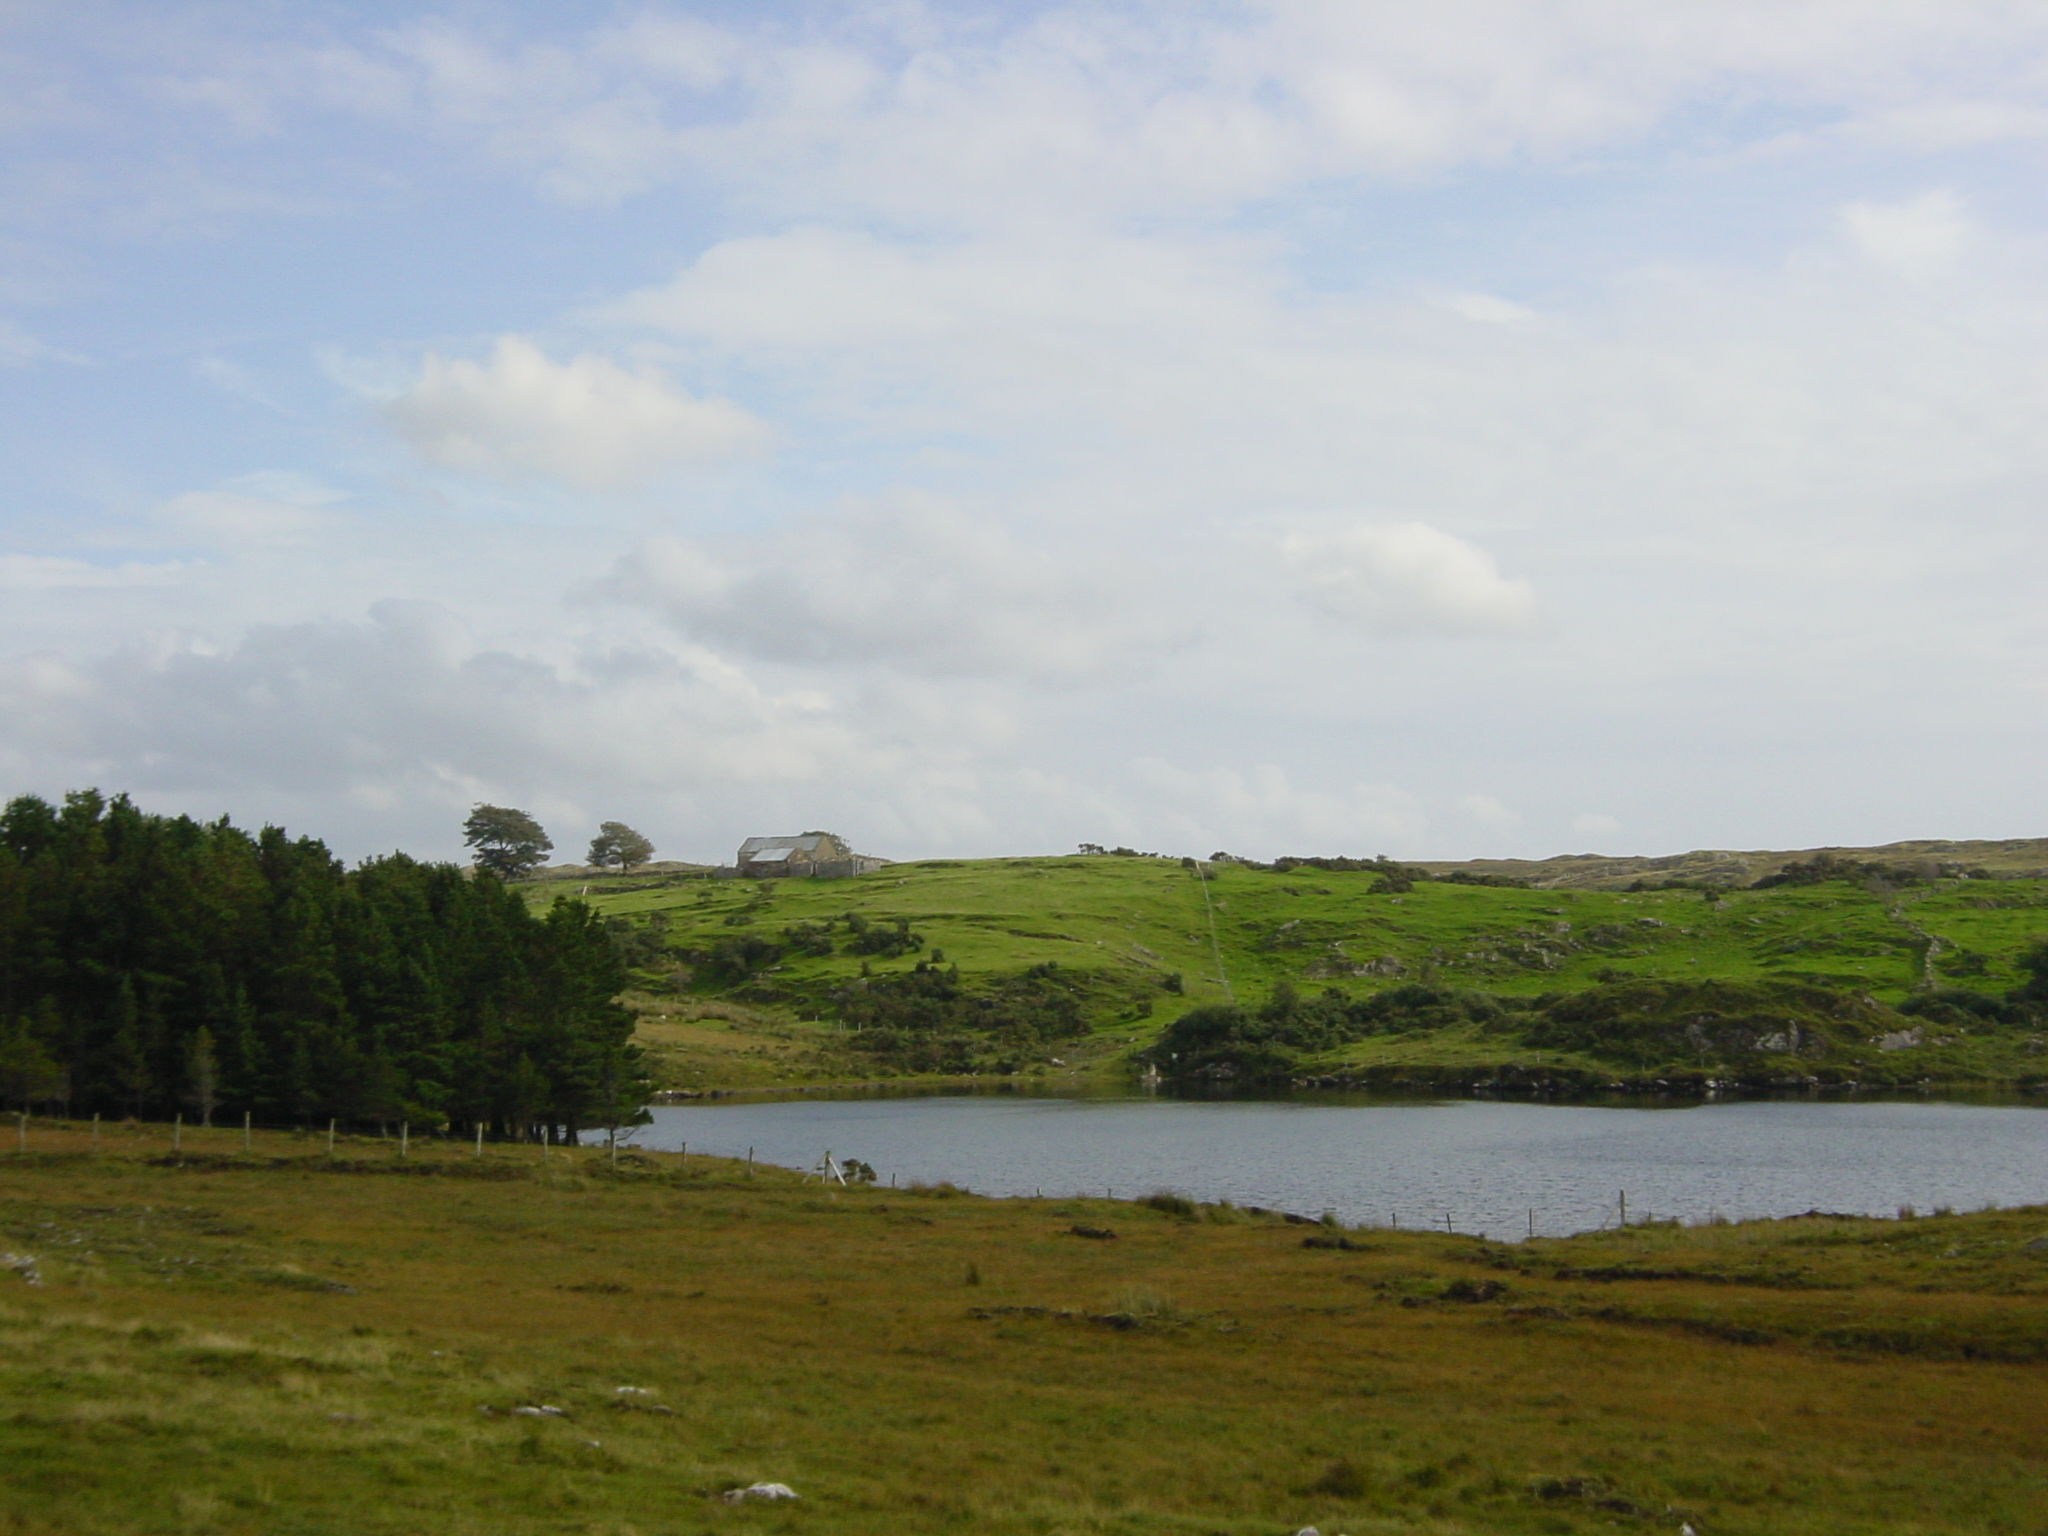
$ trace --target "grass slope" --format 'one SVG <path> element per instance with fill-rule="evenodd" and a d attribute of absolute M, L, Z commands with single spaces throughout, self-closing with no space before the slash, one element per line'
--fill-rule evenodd
<path fill-rule="evenodd" d="M 1819 1217 L 1738 1226 L 1633 1228 L 1508 1248 L 1441 1234 L 1334 1229 L 1185 1202 L 992 1201 L 941 1190 L 833 1189 L 706 1159 L 604 1162 L 602 1154 L 447 1148 L 347 1142 L 331 1163 L 314 1140 L 187 1131 L 178 1157 L 162 1128 L 110 1134 L 96 1156 L 79 1128 L 41 1125 L 1 1162 L 0 1348 L 0 1529 L 32 1536 L 354 1536 L 751 1531 L 839 1536 L 958 1529 L 1008 1536 L 1264 1536 L 1309 1524 L 1351 1536 L 1697 1528 L 1712 1535 L 1937 1536 L 2037 1530 L 2048 1482 L 2048 1208 L 1888 1221 Z M 796 1504 L 727 1506 L 719 1494 L 760 1479 L 790 1484 Z"/>
<path fill-rule="evenodd" d="M 936 953 L 970 980 L 1052 963 L 1084 988 L 1093 1034 L 1018 1064 L 1023 1073 L 1058 1080 L 1115 1068 L 1186 1007 L 1234 999 L 1258 1003 L 1284 980 L 1308 992 L 1335 985 L 1360 995 L 1415 981 L 1527 998 L 1631 981 L 1793 983 L 1829 987 L 1895 1005 L 1929 982 L 2000 993 L 2021 981 L 2016 954 L 2048 932 L 2048 880 L 1950 880 L 1878 891 L 1843 882 L 1724 892 L 1713 902 L 1695 890 L 1514 889 L 1421 881 L 1404 895 L 1370 895 L 1375 875 L 1298 868 L 1284 875 L 1223 864 L 1207 882 L 1170 859 L 1093 856 L 899 864 L 860 880 L 711 881 L 673 874 L 600 880 L 575 888 L 607 915 L 666 924 L 647 990 L 634 994 L 647 1043 L 669 1087 L 744 1087 L 875 1074 L 836 1026 L 836 995 L 863 975 L 901 974 Z M 1317 1064 L 1327 1072 L 1399 1067 L 1466 1073 L 1511 1060 L 1528 1069 L 1612 1074 L 1617 1061 L 1581 1050 L 1536 1050 L 1469 1028 L 1358 1043 Z M 2034 1074 L 2037 1044 L 1945 1031 L 1899 1053 L 1851 1050 L 1826 1063 L 1839 1070 L 1948 1082 L 2022 1079 Z M 749 938 L 776 944 L 787 929 L 830 925 L 831 954 L 783 953 L 744 977 L 682 959 Z M 905 920 L 919 942 L 914 950 L 885 958 L 851 952 L 846 913 L 881 927 Z M 533 889 L 535 901 L 552 899 L 558 884 Z M 1816 1063 L 1785 1062 L 1794 1075 Z"/>

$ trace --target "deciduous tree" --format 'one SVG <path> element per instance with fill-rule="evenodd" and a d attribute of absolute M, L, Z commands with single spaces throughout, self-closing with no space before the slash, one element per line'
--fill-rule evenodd
<path fill-rule="evenodd" d="M 588 863 L 603 868 L 617 867 L 625 872 L 653 857 L 654 847 L 647 838 L 625 824 L 614 821 L 601 822 L 599 833 L 589 845 Z"/>
<path fill-rule="evenodd" d="M 554 846 L 538 822 L 521 809 L 478 804 L 465 822 L 465 844 L 475 850 L 476 866 L 507 879 L 517 879 L 537 868 Z"/>

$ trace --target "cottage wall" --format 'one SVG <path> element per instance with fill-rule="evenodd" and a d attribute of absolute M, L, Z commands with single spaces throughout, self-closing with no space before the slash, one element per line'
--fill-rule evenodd
<path fill-rule="evenodd" d="M 742 846 L 730 875 L 758 879 L 785 877 L 846 878 L 876 872 L 888 861 L 852 852 L 841 838 L 831 834 L 818 834 L 797 838 L 750 838 Z"/>

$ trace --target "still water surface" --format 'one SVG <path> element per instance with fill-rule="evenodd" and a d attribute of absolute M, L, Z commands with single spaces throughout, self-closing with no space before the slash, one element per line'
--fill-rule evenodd
<path fill-rule="evenodd" d="M 981 1194 L 1138 1197 L 1158 1189 L 1312 1215 L 1331 1210 L 1346 1222 L 1436 1226 L 1507 1239 L 1537 1232 L 1557 1235 L 1613 1222 L 1624 1190 L 1630 1219 L 1776 1216 L 1814 1209 L 1892 1215 L 1902 1205 L 1967 1209 L 2048 1202 L 2048 1109 L 1923 1102 L 1730 1102 L 1654 1108 L 1573 1106 L 1472 1100 L 1343 1102 L 963 1095 L 660 1106 L 634 1139 L 640 1147 L 742 1156 L 794 1167 L 814 1166 L 826 1152 L 871 1163 L 884 1183 L 947 1180 Z"/>

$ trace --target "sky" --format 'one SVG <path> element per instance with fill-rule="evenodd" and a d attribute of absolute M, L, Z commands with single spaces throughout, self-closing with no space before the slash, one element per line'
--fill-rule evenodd
<path fill-rule="evenodd" d="M 1063 852 L 1084 841 L 1178 854 L 1531 857 L 2042 835 L 2048 723 L 2048 4 L 2038 0 L 1271 0 L 1267 3 L 276 4 L 0 3 L 0 792 L 128 791 L 146 808 L 316 834 L 345 856 L 461 857 L 461 822 L 477 802 L 526 808 L 573 861 L 604 819 L 638 827 L 665 858 L 728 860 L 742 837 L 826 828 L 893 859 Z"/>

